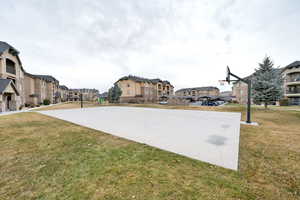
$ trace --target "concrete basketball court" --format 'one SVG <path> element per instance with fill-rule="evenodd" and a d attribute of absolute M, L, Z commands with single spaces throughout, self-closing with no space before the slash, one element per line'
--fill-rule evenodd
<path fill-rule="evenodd" d="M 61 119 L 80 125 L 98 130 L 117 136 L 155 147 L 206 162 L 234 170 L 238 169 L 239 138 L 240 132 L 240 125 L 241 113 L 186 110 L 163 109 L 128 107 L 108 107 L 103 107 L 76 109 L 62 110 L 39 111 L 39 113 Z"/>

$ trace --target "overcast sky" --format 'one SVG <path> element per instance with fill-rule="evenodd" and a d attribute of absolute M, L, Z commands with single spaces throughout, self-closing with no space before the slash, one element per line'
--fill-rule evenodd
<path fill-rule="evenodd" d="M 253 72 L 259 62 L 267 55 L 271 56 L 276 66 L 284 66 L 296 60 L 300 60 L 300 0 L 250 0 L 246 1 L 236 0 L 47 0 L 0 0 L 1 9 L 0 16 L 0 40 L 8 42 L 20 51 L 20 57 L 26 71 L 35 74 L 49 74 L 54 76 L 62 83 L 71 88 L 85 87 L 98 89 L 102 92 L 107 90 L 119 77 L 130 74 L 150 78 L 168 79 L 178 89 L 185 87 L 208 86 L 219 86 L 218 80 L 225 78 L 225 69 L 228 64 L 233 72 L 241 76 L 246 76 Z"/>

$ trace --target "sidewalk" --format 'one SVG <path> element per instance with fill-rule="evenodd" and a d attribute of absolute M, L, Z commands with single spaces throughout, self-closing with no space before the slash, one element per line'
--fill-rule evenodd
<path fill-rule="evenodd" d="M 56 104 L 45 105 L 38 107 L 31 108 L 27 108 L 17 111 L 12 111 L 4 112 L 0 112 L 0 117 L 3 116 L 14 114 L 23 113 L 23 112 L 27 112 L 37 109 L 41 108 L 48 107 L 61 104 L 63 103 L 58 103 Z"/>

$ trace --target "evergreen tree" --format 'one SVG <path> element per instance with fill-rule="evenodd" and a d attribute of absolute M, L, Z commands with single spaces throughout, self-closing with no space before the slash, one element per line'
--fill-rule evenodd
<path fill-rule="evenodd" d="M 119 101 L 119 99 L 122 93 L 122 91 L 119 86 L 115 83 L 113 87 L 109 89 L 108 94 L 108 101 L 111 103 L 118 103 Z"/>
<path fill-rule="evenodd" d="M 278 100 L 282 97 L 283 91 L 282 84 L 283 80 L 282 77 L 281 72 L 277 67 L 277 69 L 273 67 L 274 65 L 270 58 L 271 57 L 265 57 L 262 63 L 259 63 L 259 68 L 255 70 L 255 74 L 251 77 L 252 83 L 252 91 L 253 99 L 255 103 L 264 103 L 266 109 L 268 105 L 269 104 Z"/>

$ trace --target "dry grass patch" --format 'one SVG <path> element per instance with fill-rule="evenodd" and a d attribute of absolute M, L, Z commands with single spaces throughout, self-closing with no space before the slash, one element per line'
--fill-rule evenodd
<path fill-rule="evenodd" d="M 24 113 L 0 117 L 0 199 L 97 199 L 173 199 L 296 199 L 300 199 L 300 154 L 299 150 L 300 138 L 300 112 L 265 110 L 256 108 L 254 112 L 254 117 L 262 126 L 256 127 L 243 125 L 241 129 L 239 173 L 154 148 L 122 139 L 97 131 L 82 127 L 63 121 L 35 113 Z M 244 118 L 244 108 L 239 106 L 211 108 L 195 107 L 165 106 L 155 105 L 154 107 L 173 109 L 192 109 L 243 112 Z M 150 108 L 154 105 L 142 105 Z"/>

